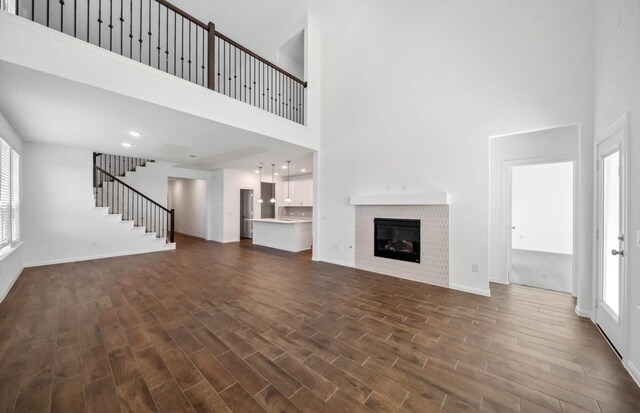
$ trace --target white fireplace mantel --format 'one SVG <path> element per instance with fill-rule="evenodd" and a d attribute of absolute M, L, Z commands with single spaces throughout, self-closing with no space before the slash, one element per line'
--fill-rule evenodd
<path fill-rule="evenodd" d="M 354 195 L 350 197 L 350 204 L 353 205 L 432 205 L 450 205 L 450 194 L 445 192 L 431 192 L 433 193 L 411 194 L 384 194 L 362 195 Z"/>

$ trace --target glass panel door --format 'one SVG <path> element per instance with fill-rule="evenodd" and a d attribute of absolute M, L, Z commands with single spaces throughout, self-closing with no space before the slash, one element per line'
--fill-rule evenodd
<path fill-rule="evenodd" d="M 619 255 L 621 239 L 620 214 L 620 152 L 616 151 L 603 158 L 603 244 L 603 250 L 602 298 L 604 302 L 616 318 L 619 314 L 620 300 L 620 287 L 621 261 Z"/>

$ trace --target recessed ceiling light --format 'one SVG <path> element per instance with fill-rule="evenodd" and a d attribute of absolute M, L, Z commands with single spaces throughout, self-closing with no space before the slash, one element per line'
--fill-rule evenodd
<path fill-rule="evenodd" d="M 123 141 L 122 146 L 126 148 L 130 148 L 133 146 L 130 143 L 124 142 Z"/>
<path fill-rule="evenodd" d="M 304 172 L 302 173 L 306 172 L 306 169 L 301 169 L 300 172 Z"/>
<path fill-rule="evenodd" d="M 130 136 L 134 137 L 138 138 L 136 137 L 141 137 L 142 135 L 143 134 L 137 131 L 129 131 Z"/>
<path fill-rule="evenodd" d="M 196 158 L 197 156 L 192 154 L 188 156 L 191 158 Z"/>
<path fill-rule="evenodd" d="M 287 165 L 282 165 L 282 169 L 287 169 Z"/>
<path fill-rule="evenodd" d="M 274 175 L 278 176 L 279 174 L 278 173 L 274 173 Z"/>
<path fill-rule="evenodd" d="M 260 171 L 259 170 L 255 170 L 254 173 L 258 174 Z"/>

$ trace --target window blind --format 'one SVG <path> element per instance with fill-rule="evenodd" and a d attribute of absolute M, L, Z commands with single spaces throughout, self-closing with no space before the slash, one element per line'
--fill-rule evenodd
<path fill-rule="evenodd" d="M 13 150 L 11 150 L 11 228 L 11 242 L 16 244 L 20 239 L 20 156 Z"/>
<path fill-rule="evenodd" d="M 11 221 L 10 198 L 10 181 L 11 177 L 10 156 L 11 149 L 7 143 L 2 139 L 0 146 L 0 246 L 5 246 L 10 242 L 11 232 Z"/>

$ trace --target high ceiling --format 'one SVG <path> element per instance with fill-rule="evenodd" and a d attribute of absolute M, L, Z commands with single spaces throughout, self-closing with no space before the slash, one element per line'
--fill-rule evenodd
<path fill-rule="evenodd" d="M 292 159 L 292 174 L 300 173 L 299 169 L 313 170 L 312 154 L 309 149 L 277 140 L 272 138 L 110 92 L 21 67 L 0 61 L 0 109 L 17 132 L 25 141 L 58 144 L 106 153 L 137 156 L 172 162 L 182 167 L 205 170 L 214 170 L 223 168 L 250 171 L 255 170 L 259 162 L 282 164 Z M 138 138 L 131 137 L 128 131 L 139 131 L 143 135 Z M 130 143 L 133 147 L 125 148 L 121 143 Z"/>

